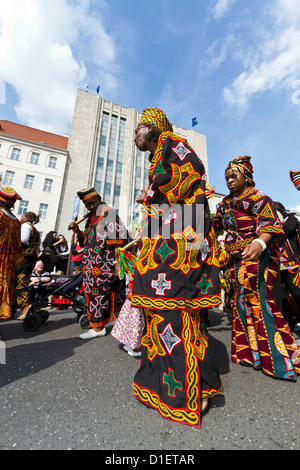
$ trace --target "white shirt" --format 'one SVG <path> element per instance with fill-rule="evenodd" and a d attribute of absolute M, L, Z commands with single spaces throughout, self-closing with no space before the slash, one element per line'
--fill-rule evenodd
<path fill-rule="evenodd" d="M 21 224 L 21 240 L 23 244 L 29 245 L 30 236 L 31 234 L 32 228 L 29 222 L 26 222 Z"/>

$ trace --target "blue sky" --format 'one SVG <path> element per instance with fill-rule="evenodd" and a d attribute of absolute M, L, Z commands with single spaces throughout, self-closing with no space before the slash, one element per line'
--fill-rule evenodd
<path fill-rule="evenodd" d="M 256 187 L 287 207 L 300 209 L 300 192 L 295 189 L 289 178 L 289 170 L 300 171 L 300 0 L 292 0 L 60 0 L 0 0 L 0 118 L 62 134 L 69 133 L 77 89 L 89 85 L 89 91 L 95 93 L 99 84 L 101 96 L 108 100 L 141 111 L 149 105 L 163 109 L 171 122 L 185 128 L 191 128 L 191 118 L 197 117 L 198 124 L 194 129 L 207 137 L 209 183 L 220 193 L 227 193 L 224 178 L 224 171 L 228 161 L 239 155 L 252 155 Z"/>

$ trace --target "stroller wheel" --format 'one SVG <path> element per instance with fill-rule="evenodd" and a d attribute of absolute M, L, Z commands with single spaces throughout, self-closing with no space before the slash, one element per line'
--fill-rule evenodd
<path fill-rule="evenodd" d="M 81 328 L 82 329 L 89 329 L 90 327 L 90 326 L 87 314 L 84 314 L 80 316 L 79 321 L 78 321 Z"/>
<path fill-rule="evenodd" d="M 36 313 L 40 315 L 42 324 L 46 322 L 48 320 L 49 316 L 49 312 L 46 310 L 40 310 Z"/>
<path fill-rule="evenodd" d="M 40 316 L 38 312 L 37 313 L 29 314 L 23 321 L 23 329 L 27 332 L 31 332 L 35 331 L 42 322 L 41 316 Z"/>
<path fill-rule="evenodd" d="M 84 313 L 85 309 L 85 303 L 84 298 L 80 295 L 76 295 L 74 299 L 72 307 L 73 307 L 74 312 L 78 314 L 79 315 Z"/>

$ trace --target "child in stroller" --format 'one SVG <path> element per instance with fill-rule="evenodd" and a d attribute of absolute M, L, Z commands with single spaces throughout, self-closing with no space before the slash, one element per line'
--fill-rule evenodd
<path fill-rule="evenodd" d="M 34 331 L 42 324 L 46 322 L 49 317 L 49 306 L 54 307 L 59 306 L 60 297 L 62 301 L 62 304 L 65 308 L 64 299 L 71 301 L 73 309 L 77 315 L 77 319 L 83 329 L 84 322 L 80 321 L 81 317 L 85 318 L 85 302 L 80 292 L 80 288 L 82 284 L 83 277 L 81 272 L 74 275 L 69 275 L 47 274 L 47 280 L 44 272 L 43 280 L 40 280 L 36 288 L 30 290 L 30 284 L 29 287 L 29 294 L 30 302 L 28 306 L 26 316 L 23 320 L 23 327 L 25 331 Z M 53 303 L 53 299 L 59 297 L 55 303 Z M 65 282 L 61 283 L 60 281 L 64 277 Z"/>

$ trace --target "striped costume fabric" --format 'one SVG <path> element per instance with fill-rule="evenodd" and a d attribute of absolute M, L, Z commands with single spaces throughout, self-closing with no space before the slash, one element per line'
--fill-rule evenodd
<path fill-rule="evenodd" d="M 290 171 L 290 177 L 292 182 L 298 191 L 299 189 L 300 191 L 300 171 Z"/>

